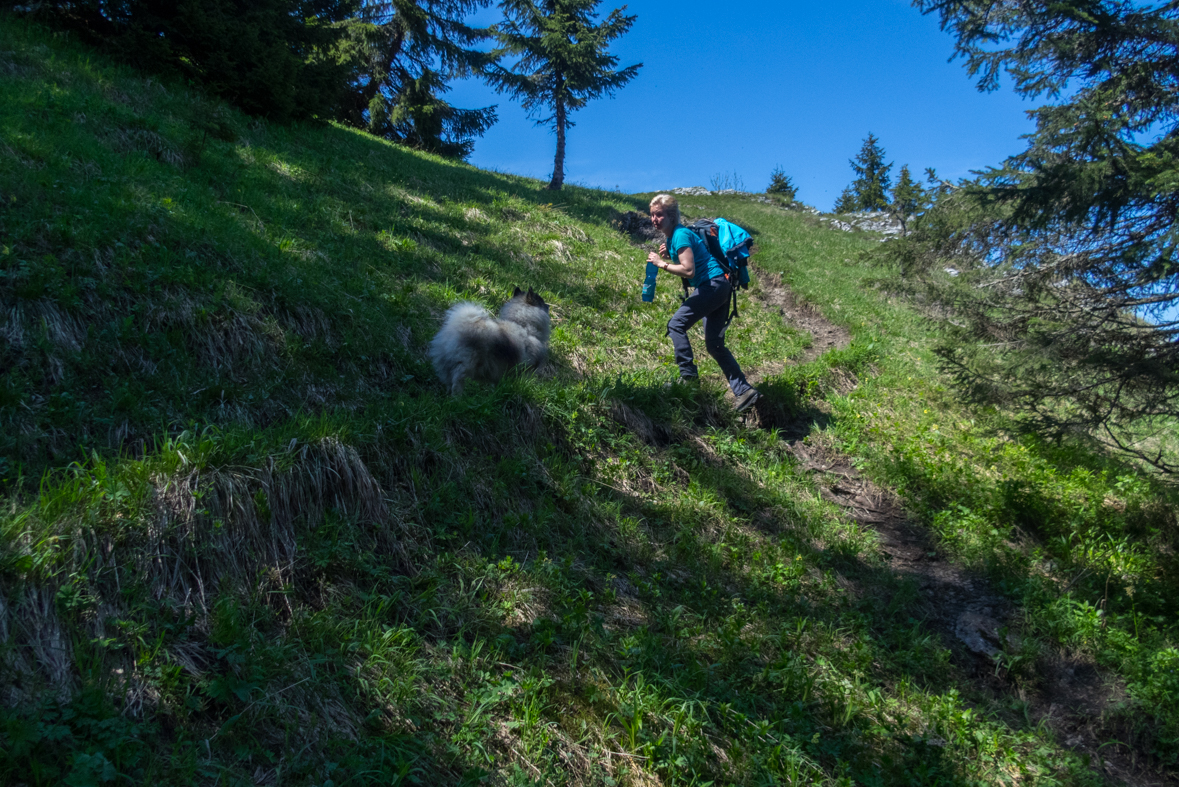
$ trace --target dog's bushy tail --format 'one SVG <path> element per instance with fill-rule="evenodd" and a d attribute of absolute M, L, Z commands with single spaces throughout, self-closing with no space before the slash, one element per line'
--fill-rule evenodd
<path fill-rule="evenodd" d="M 429 345 L 429 354 L 435 371 L 454 394 L 460 391 L 465 378 L 496 380 L 507 370 L 522 360 L 520 349 L 506 333 L 501 323 L 481 306 L 470 302 L 460 302 L 448 310 L 442 327 Z"/>

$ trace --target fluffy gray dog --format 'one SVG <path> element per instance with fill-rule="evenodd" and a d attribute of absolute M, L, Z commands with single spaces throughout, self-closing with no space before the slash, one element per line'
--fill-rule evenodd
<path fill-rule="evenodd" d="M 442 327 L 429 344 L 429 353 L 434 369 L 453 395 L 460 394 L 466 378 L 496 383 L 512 368 L 521 364 L 534 369 L 546 361 L 551 327 L 548 304 L 530 288 L 526 293 L 516 287 L 512 298 L 501 308 L 498 320 L 481 306 L 471 302 L 460 302 L 448 310 Z"/>

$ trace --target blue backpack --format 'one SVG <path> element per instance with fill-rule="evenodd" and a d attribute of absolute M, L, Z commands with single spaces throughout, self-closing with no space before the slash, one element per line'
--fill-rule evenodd
<path fill-rule="evenodd" d="M 748 261 L 753 240 L 749 233 L 739 226 L 722 218 L 712 219 L 699 219 L 685 226 L 692 231 L 705 242 L 712 256 L 717 259 L 732 284 L 732 304 L 730 312 L 726 319 L 726 325 L 738 316 L 737 301 L 737 289 L 748 288 L 750 281 L 748 270 Z M 685 292 L 688 287 L 685 280 Z"/>

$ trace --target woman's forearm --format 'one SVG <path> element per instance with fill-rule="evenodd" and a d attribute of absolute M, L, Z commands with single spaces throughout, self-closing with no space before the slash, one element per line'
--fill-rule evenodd
<path fill-rule="evenodd" d="M 667 253 L 666 246 L 661 246 L 660 251 L 648 253 L 648 261 L 657 267 L 681 278 L 690 279 L 694 274 L 694 255 L 690 248 L 681 249 L 679 256 L 679 263 L 673 262 L 669 259 L 664 259 L 663 255 Z"/>

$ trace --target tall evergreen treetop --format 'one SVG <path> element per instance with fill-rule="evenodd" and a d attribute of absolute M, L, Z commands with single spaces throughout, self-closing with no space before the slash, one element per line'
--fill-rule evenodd
<path fill-rule="evenodd" d="M 457 109 L 441 98 L 449 89 L 447 80 L 480 74 L 496 57 L 478 47 L 492 35 L 487 28 L 471 27 L 466 20 L 473 13 L 489 5 L 491 0 L 360 0 L 362 8 L 350 25 L 352 51 L 359 64 L 347 102 L 340 113 L 347 122 L 389 139 L 443 155 L 465 158 L 473 149 L 473 141 L 496 121 L 495 106 L 478 109 Z"/>
<path fill-rule="evenodd" d="M 909 220 L 928 206 L 929 195 L 919 182 L 913 179 L 907 165 L 903 165 L 891 193 L 890 213 L 901 223 L 903 231 L 907 231 Z"/>
<path fill-rule="evenodd" d="M 771 172 L 771 181 L 766 190 L 766 194 L 774 194 L 779 195 L 791 201 L 797 199 L 797 190 L 790 177 L 786 175 L 782 167 L 778 166 Z"/>
<path fill-rule="evenodd" d="M 518 100 L 537 124 L 551 126 L 557 134 L 557 146 L 550 189 L 560 189 L 564 181 L 564 163 L 567 129 L 574 125 L 569 115 L 597 98 L 612 95 L 637 75 L 641 62 L 616 71 L 618 58 L 607 51 L 609 43 L 629 30 L 637 17 L 624 15 L 625 7 L 613 10 L 600 24 L 594 21 L 600 0 L 501 0 L 504 21 L 496 27 L 501 53 L 519 58 L 511 68 L 495 65 L 489 68 L 489 81 L 501 91 Z"/>
<path fill-rule="evenodd" d="M 893 163 L 885 163 L 885 153 L 879 144 L 879 140 L 870 132 L 858 155 L 849 162 L 857 177 L 845 193 L 849 195 L 850 200 L 841 195 L 840 202 L 843 208 L 837 212 L 850 212 L 860 210 L 884 210 L 888 208 L 888 192 L 891 184 L 890 171 Z"/>

